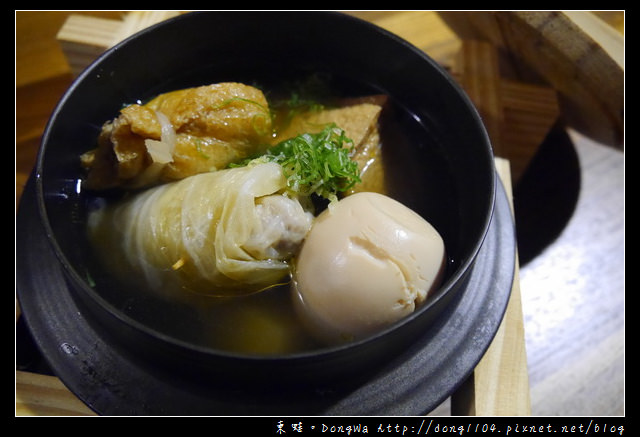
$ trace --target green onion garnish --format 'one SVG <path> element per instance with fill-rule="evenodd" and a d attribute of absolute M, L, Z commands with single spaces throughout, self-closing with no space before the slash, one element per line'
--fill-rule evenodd
<path fill-rule="evenodd" d="M 231 165 L 237 167 L 249 164 L 253 162 L 275 162 L 282 166 L 290 190 L 300 195 L 308 196 L 315 194 L 332 201 L 337 200 L 337 193 L 347 191 L 360 181 L 359 169 L 358 164 L 349 157 L 354 149 L 353 141 L 346 136 L 344 130 L 333 124 L 328 124 L 320 133 L 305 133 L 283 141 L 272 147 L 262 156 Z"/>

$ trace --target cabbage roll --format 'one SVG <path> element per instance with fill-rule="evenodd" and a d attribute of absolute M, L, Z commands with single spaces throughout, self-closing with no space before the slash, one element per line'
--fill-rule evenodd
<path fill-rule="evenodd" d="M 288 281 L 289 261 L 305 237 L 312 223 L 313 215 L 300 200 L 286 195 L 286 181 L 281 166 L 275 163 L 263 163 L 200 174 L 145 190 L 114 204 L 107 205 L 91 213 L 89 219 L 90 238 L 109 267 L 120 277 L 136 278 L 155 290 L 184 290 L 204 294 L 223 296 L 238 295 L 260 290 L 280 282 Z"/>
<path fill-rule="evenodd" d="M 234 82 L 221 83 L 174 91 L 160 95 L 145 104 L 134 104 L 124 107 L 116 118 L 104 124 L 98 138 L 98 147 L 81 156 L 81 162 L 88 171 L 84 186 L 96 190 L 118 187 L 133 188 L 147 187 L 161 182 L 174 181 L 196 174 L 224 168 L 229 164 L 264 150 L 272 132 L 271 119 L 268 103 L 262 91 L 254 87 Z"/>

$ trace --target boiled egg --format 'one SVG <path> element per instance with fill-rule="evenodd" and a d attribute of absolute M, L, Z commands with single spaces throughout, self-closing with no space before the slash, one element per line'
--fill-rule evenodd
<path fill-rule="evenodd" d="M 299 252 L 292 277 L 292 285 L 294 304 L 301 319 L 315 337 L 332 344 L 364 338 L 388 326 L 414 312 L 440 284 L 446 264 L 445 246 L 442 237 L 430 223 L 408 207 L 386 195 L 370 192 L 361 192 L 346 197 L 331 205 L 316 218 Z"/>

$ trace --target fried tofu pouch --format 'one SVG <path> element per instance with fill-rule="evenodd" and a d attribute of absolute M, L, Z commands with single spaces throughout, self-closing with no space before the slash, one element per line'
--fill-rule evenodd
<path fill-rule="evenodd" d="M 385 181 L 382 158 L 381 140 L 379 129 L 379 119 L 387 101 L 387 97 L 383 95 L 374 95 L 366 97 L 351 99 L 339 102 L 340 107 L 322 109 L 318 111 L 314 110 L 303 112 L 295 116 L 285 128 L 278 132 L 275 141 L 280 141 L 307 132 L 320 132 L 328 123 L 334 123 L 345 131 L 346 136 L 353 141 L 354 149 L 352 159 L 357 162 L 360 172 L 361 183 L 357 184 L 350 190 L 348 194 L 362 191 L 385 192 Z"/>
<path fill-rule="evenodd" d="M 179 90 L 160 95 L 145 104 L 132 104 L 122 109 L 116 118 L 105 123 L 99 136 L 97 148 L 82 155 L 81 162 L 88 172 L 85 182 L 85 188 L 99 190 L 117 187 L 132 188 L 142 188 L 165 182 L 179 180 L 192 175 L 224 168 L 231 163 L 261 152 L 268 143 L 272 129 L 268 103 L 262 91 L 254 87 L 233 82 L 215 84 Z"/>

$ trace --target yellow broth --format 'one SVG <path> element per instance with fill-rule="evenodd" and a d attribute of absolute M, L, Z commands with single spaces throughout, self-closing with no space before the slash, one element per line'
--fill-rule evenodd
<path fill-rule="evenodd" d="M 324 347 L 307 334 L 294 312 L 289 284 L 282 284 L 254 294 L 238 297 L 214 297 L 194 294 L 186 291 L 182 294 L 167 293 L 162 290 L 147 290 L 135 282 L 135 278 L 114 278 L 111 274 L 98 266 L 91 274 L 91 280 L 100 293 L 119 310 L 136 321 L 160 333 L 194 345 L 232 353 L 255 355 L 288 355 Z M 447 243 L 455 232 L 457 225 L 450 217 L 456 217 L 456 194 L 449 179 L 448 165 L 438 147 L 437 139 L 431 131 L 402 108 L 391 106 L 386 108 L 380 120 L 382 154 L 372 166 L 376 172 L 384 174 L 385 182 L 384 191 L 422 215 L 437 228 Z M 447 247 L 450 270 L 455 265 L 455 247 Z"/>

